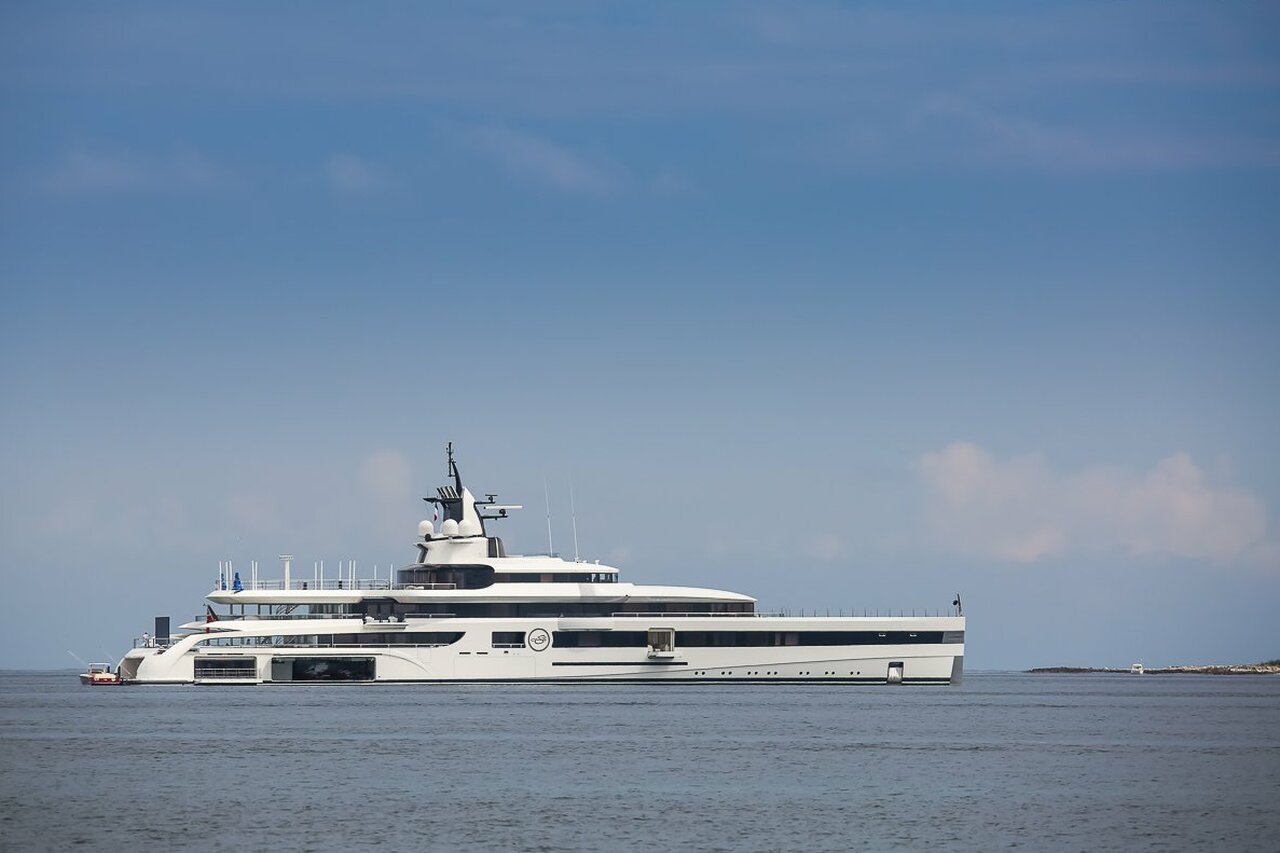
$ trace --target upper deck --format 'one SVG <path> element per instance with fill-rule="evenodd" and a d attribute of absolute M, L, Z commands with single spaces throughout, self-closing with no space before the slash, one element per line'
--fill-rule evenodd
<path fill-rule="evenodd" d="M 436 496 L 423 499 L 434 507 L 433 517 L 419 522 L 416 561 L 398 569 L 388 578 L 358 578 L 350 565 L 335 578 L 325 578 L 320 564 L 314 565 L 311 578 L 297 578 L 292 569 L 292 557 L 283 556 L 283 579 L 260 580 L 255 569 L 247 582 L 222 572 L 216 587 L 206 598 L 216 604 L 251 605 L 350 604 L 368 600 L 393 600 L 398 602 L 455 601 L 502 603 L 556 601 L 608 602 L 647 601 L 718 603 L 749 609 L 756 599 L 736 592 L 692 587 L 621 583 L 618 569 L 597 562 L 569 561 L 550 555 L 508 555 L 501 539 L 488 533 L 485 522 L 503 518 L 520 506 L 498 504 L 493 493 L 478 501 L 463 484 L 450 444 L 448 451 L 448 474 L 454 482 L 438 488 Z"/>

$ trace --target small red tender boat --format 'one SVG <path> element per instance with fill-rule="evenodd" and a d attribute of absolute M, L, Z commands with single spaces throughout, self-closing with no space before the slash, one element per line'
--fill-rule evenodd
<path fill-rule="evenodd" d="M 122 679 L 118 673 L 112 672 L 110 663 L 93 663 L 88 666 L 88 671 L 79 675 L 82 685 L 118 685 L 122 683 Z"/>

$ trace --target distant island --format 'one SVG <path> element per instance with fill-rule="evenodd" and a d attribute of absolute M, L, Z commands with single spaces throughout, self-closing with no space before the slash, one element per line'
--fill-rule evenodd
<path fill-rule="evenodd" d="M 1184 665 L 1144 669 L 1143 674 L 1196 674 L 1219 675 L 1237 675 L 1280 674 L 1280 659 L 1253 664 L 1213 665 Z M 1065 673 L 1069 674 L 1090 673 L 1131 673 L 1129 668 L 1053 666 L 1033 668 L 1026 672 L 1033 673 Z"/>

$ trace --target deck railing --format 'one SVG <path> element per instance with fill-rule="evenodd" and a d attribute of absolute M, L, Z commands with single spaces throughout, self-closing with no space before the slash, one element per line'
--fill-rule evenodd
<path fill-rule="evenodd" d="M 234 582 L 218 581 L 213 588 L 214 593 L 266 591 L 338 591 L 451 590 L 460 588 L 457 583 L 426 583 L 418 582 L 404 583 L 394 582 L 384 579 L 291 579 L 286 589 L 284 580 L 245 580 L 237 587 Z M 610 584 L 618 583 L 616 576 L 606 576 L 600 580 L 590 582 L 584 581 L 553 581 L 559 583 L 578 585 L 583 583 Z M 539 573 L 528 573 L 528 580 L 515 580 L 504 578 L 494 583 L 542 583 Z"/>
<path fill-rule="evenodd" d="M 165 638 L 159 638 L 150 636 L 133 638 L 132 643 L 132 648 L 168 648 L 188 635 L 181 636 L 173 636 Z"/>
<path fill-rule="evenodd" d="M 729 619 L 779 618 L 828 619 L 867 618 L 922 618 L 953 617 L 957 615 L 954 611 L 923 609 L 888 611 L 865 609 L 861 611 L 802 610 L 796 611 L 748 612 L 674 611 L 615 611 L 608 614 L 589 615 L 560 613 L 542 613 L 519 616 L 472 616 L 463 618 L 486 619 L 570 619 L 631 618 L 659 619 L 664 618 L 706 618 Z M 248 621 L 362 620 L 362 624 L 403 623 L 405 619 L 435 619 L 460 618 L 453 612 L 437 613 L 409 612 L 391 617 L 384 617 L 355 613 L 343 613 L 219 614 L 215 622 Z M 206 614 L 202 613 L 193 617 L 193 622 L 206 622 Z M 140 639 L 135 642 L 135 646 L 143 645 Z M 158 644 L 153 638 L 152 645 Z"/>
<path fill-rule="evenodd" d="M 211 679 L 218 679 L 259 680 L 255 667 L 248 668 L 232 667 L 223 668 L 205 667 L 196 672 L 194 677 L 196 681 Z"/>
<path fill-rule="evenodd" d="M 456 588 L 453 584 L 422 585 L 402 584 L 395 584 L 386 579 L 358 579 L 292 579 L 287 588 L 290 591 L 317 590 L 322 591 L 371 591 L 414 588 Z M 214 592 L 267 591 L 286 591 L 284 580 L 249 580 L 241 582 L 239 588 L 232 582 L 219 582 L 214 585 Z"/>

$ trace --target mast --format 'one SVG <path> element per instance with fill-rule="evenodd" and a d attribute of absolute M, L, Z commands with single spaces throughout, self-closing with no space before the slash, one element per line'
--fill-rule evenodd
<path fill-rule="evenodd" d="M 549 503 L 549 492 L 546 479 L 544 477 L 544 500 L 546 508 L 546 515 L 548 538 L 548 556 L 554 556 L 554 549 L 552 537 L 551 517 Z"/>
<path fill-rule="evenodd" d="M 463 487 L 459 471 L 455 462 L 452 442 L 447 442 L 447 471 L 446 476 L 453 477 L 456 490 L 461 495 Z"/>
<path fill-rule="evenodd" d="M 572 481 L 570 481 L 570 489 L 571 513 L 573 537 L 574 555 L 574 563 L 579 562 L 578 535 L 576 524 L 576 509 L 574 501 L 574 497 Z"/>

